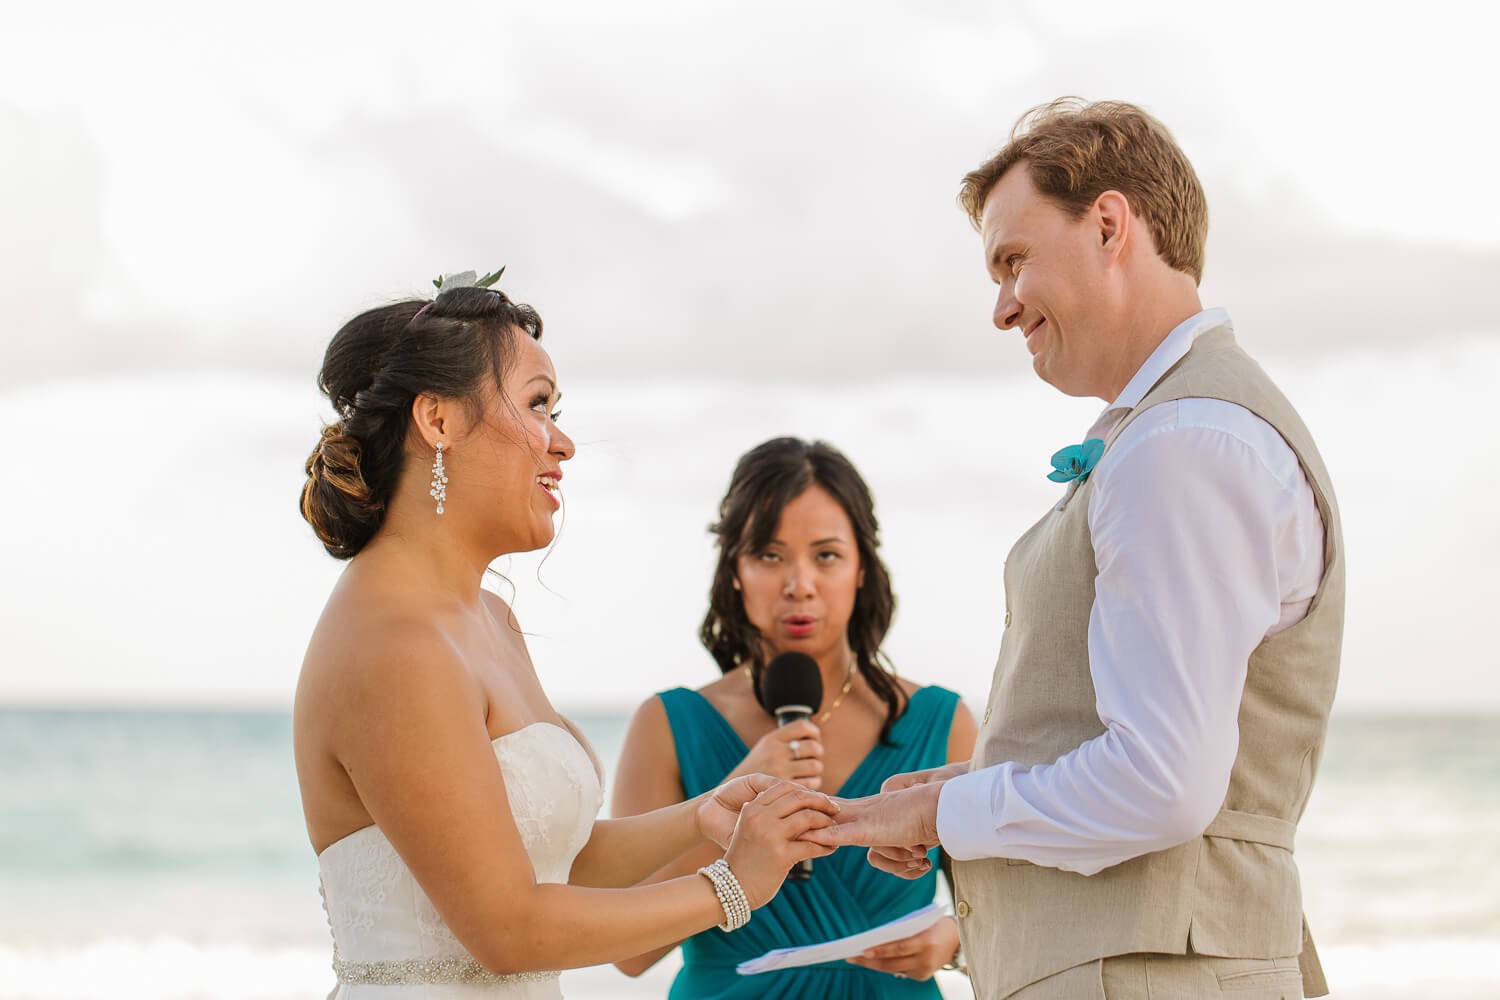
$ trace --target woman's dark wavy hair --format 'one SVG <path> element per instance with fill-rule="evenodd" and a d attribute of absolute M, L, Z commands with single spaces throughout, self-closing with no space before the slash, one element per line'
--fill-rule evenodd
<path fill-rule="evenodd" d="M 461 287 L 442 291 L 434 300 L 410 299 L 369 310 L 346 322 L 328 345 L 317 383 L 340 416 L 323 433 L 306 463 L 300 510 L 330 554 L 339 559 L 350 559 L 368 543 L 380 527 L 403 470 L 406 444 L 415 399 L 423 393 L 463 400 L 477 412 L 487 385 L 501 385 L 516 352 L 517 336 L 540 340 L 543 321 L 532 307 L 514 302 L 501 291 L 476 287 Z"/>
<path fill-rule="evenodd" d="M 763 442 L 740 458 L 719 509 L 719 520 L 708 529 L 716 536 L 719 554 L 711 586 L 709 608 L 700 630 L 701 642 L 725 674 L 748 662 L 757 699 L 761 698 L 762 636 L 747 618 L 741 595 L 734 587 L 738 556 L 762 551 L 771 543 L 785 506 L 812 485 L 821 486 L 840 504 L 852 523 L 864 581 L 857 593 L 847 632 L 860 674 L 888 708 L 880 739 L 887 742 L 890 728 L 905 710 L 907 699 L 881 646 L 894 615 L 895 601 L 887 568 L 878 555 L 879 528 L 869 487 L 844 454 L 824 442 L 784 437 Z"/>

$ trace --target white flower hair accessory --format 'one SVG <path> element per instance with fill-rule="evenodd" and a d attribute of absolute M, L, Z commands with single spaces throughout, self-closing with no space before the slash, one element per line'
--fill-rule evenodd
<path fill-rule="evenodd" d="M 503 266 L 498 270 L 479 278 L 474 270 L 441 275 L 433 280 L 433 284 L 438 290 L 439 294 L 450 289 L 464 287 L 476 287 L 489 289 L 498 281 L 505 271 Z"/>

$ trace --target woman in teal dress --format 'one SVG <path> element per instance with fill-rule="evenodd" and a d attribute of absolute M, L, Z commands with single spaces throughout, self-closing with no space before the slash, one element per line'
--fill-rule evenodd
<path fill-rule="evenodd" d="M 970 757 L 976 723 L 956 694 L 937 686 L 920 686 L 895 675 L 880 648 L 892 618 L 894 601 L 889 575 L 878 554 L 878 526 L 869 489 L 847 458 L 826 444 L 779 437 L 741 457 L 713 527 L 719 550 L 701 639 L 723 675 L 696 691 L 678 687 L 651 698 L 634 714 L 622 751 L 613 800 L 614 815 L 631 815 L 683 800 L 740 773 L 765 772 L 848 798 L 874 794 L 887 777 Z M 862 849 L 846 848 L 815 862 L 810 879 L 792 881 L 744 927 L 729 934 L 714 929 L 683 941 L 683 966 L 669 993 L 674 1000 L 804 998 L 939 998 L 933 974 L 956 957 L 959 934 L 952 918 L 856 959 L 740 977 L 735 966 L 775 948 L 816 943 L 870 929 L 933 901 L 937 870 L 913 882 L 871 868 Z M 759 697 L 761 673 L 769 659 L 788 651 L 807 653 L 817 662 L 823 679 L 824 700 L 814 718 L 779 728 Z M 710 847 L 685 855 L 654 878 L 692 871 L 717 855 Z M 617 964 L 624 972 L 638 976 L 672 949 L 665 948 Z"/>

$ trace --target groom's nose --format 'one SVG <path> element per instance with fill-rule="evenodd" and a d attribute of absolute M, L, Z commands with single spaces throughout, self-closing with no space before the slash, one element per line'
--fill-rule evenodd
<path fill-rule="evenodd" d="M 1004 330 L 1012 328 L 1019 324 L 1023 308 L 1013 295 L 1013 285 L 1007 281 L 1000 289 L 995 306 L 993 317 L 994 325 L 999 329 Z"/>

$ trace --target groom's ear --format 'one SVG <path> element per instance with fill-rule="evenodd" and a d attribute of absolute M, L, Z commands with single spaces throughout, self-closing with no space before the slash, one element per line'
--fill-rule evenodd
<path fill-rule="evenodd" d="M 1107 190 L 1097 197 L 1090 211 L 1090 221 L 1094 227 L 1099 247 L 1112 262 L 1119 259 L 1129 241 L 1133 237 L 1134 221 L 1128 199 L 1119 191 Z"/>

